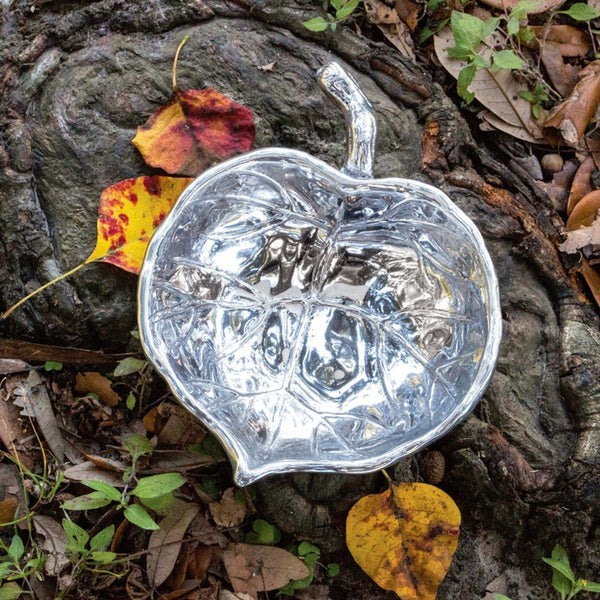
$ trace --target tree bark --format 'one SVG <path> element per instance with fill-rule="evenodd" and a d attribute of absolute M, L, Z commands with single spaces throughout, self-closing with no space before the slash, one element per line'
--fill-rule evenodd
<path fill-rule="evenodd" d="M 295 0 L 266 2 L 206 0 L 154 0 L 141 4 L 121 0 L 25 2 L 2 3 L 0 151 L 0 297 L 4 310 L 33 289 L 86 259 L 95 245 L 97 203 L 101 190 L 115 182 L 151 172 L 131 144 L 137 126 L 169 98 L 171 65 L 175 49 L 185 34 L 191 37 L 179 60 L 178 81 L 181 88 L 213 87 L 254 111 L 257 122 L 256 147 L 285 146 L 304 150 L 332 164 L 342 165 L 345 151 L 343 118 L 317 87 L 313 72 L 330 59 L 342 60 L 355 75 L 376 108 L 379 128 L 375 176 L 413 177 L 441 187 L 474 220 L 485 237 L 499 276 L 505 333 L 497 369 L 486 395 L 472 416 L 432 448 L 445 457 L 446 466 L 441 485 L 458 503 L 464 519 L 457 555 L 439 593 L 439 600 L 492 598 L 495 590 L 516 599 L 540 600 L 552 597 L 550 570 L 541 560 L 557 542 L 566 548 L 576 573 L 596 579 L 600 556 L 600 332 L 598 316 L 556 248 L 563 221 L 539 187 L 513 163 L 514 155 L 528 153 L 520 143 L 505 141 L 500 134 L 473 134 L 453 102 L 427 71 L 383 43 L 374 42 L 344 26 L 334 32 L 312 33 L 300 24 L 319 10 L 311 1 Z M 9 337 L 116 352 L 123 349 L 135 324 L 136 278 L 109 265 L 91 265 L 69 280 L 55 285 L 10 316 L 2 326 Z M 331 589 L 333 598 L 392 598 L 364 577 L 344 552 L 343 519 L 351 503 L 364 493 L 384 489 L 380 476 L 306 475 L 275 476 L 258 486 L 263 515 L 299 539 L 311 539 L 345 566 Z M 395 465 L 396 478 L 409 481 L 429 476 L 421 469 L 427 450 Z"/>

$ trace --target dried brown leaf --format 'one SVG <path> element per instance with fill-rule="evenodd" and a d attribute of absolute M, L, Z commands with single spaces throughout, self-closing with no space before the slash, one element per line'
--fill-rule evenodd
<path fill-rule="evenodd" d="M 309 570 L 303 562 L 285 550 L 275 547 L 244 544 L 233 544 L 223 554 L 223 561 L 235 592 L 244 592 L 255 596 L 257 592 L 278 589 L 293 580 L 303 579 L 309 575 Z"/>
<path fill-rule="evenodd" d="M 413 39 L 408 25 L 401 19 L 396 11 L 380 0 L 365 0 L 364 5 L 368 20 L 377 26 L 389 42 L 394 46 L 405 56 L 414 59 Z"/>
<path fill-rule="evenodd" d="M 227 537 L 218 531 L 216 527 L 210 523 L 202 513 L 198 513 L 192 522 L 189 529 L 189 536 L 207 545 L 217 545 L 221 547 L 225 547 L 228 545 L 229 541 Z"/>
<path fill-rule="evenodd" d="M 19 409 L 10 399 L 15 388 L 23 380 L 21 375 L 8 376 L 3 380 L 0 395 L 0 439 L 9 454 L 30 470 L 34 468 L 35 460 L 34 440 L 33 433 L 28 420 L 21 418 Z"/>
<path fill-rule="evenodd" d="M 408 26 L 411 31 L 415 31 L 422 8 L 418 5 L 410 0 L 397 0 L 395 8 L 401 20 Z"/>
<path fill-rule="evenodd" d="M 600 101 L 600 60 L 596 60 L 581 70 L 578 76 L 579 80 L 569 97 L 554 107 L 547 116 L 544 122 L 544 128 L 557 130 L 568 145 L 578 146 L 587 126 L 593 117 Z"/>
<path fill-rule="evenodd" d="M 236 593 L 226 590 L 221 590 L 219 593 L 218 600 L 254 600 L 253 596 L 245 593 Z"/>
<path fill-rule="evenodd" d="M 101 481 L 115 487 L 124 487 L 124 483 L 121 475 L 113 471 L 108 470 L 98 466 L 91 461 L 84 461 L 82 463 L 66 468 L 64 472 L 65 478 L 75 481 L 88 481 L 90 480 Z"/>
<path fill-rule="evenodd" d="M 172 451 L 155 451 L 148 466 L 142 470 L 145 475 L 166 473 L 175 471 L 178 472 L 184 472 L 204 467 L 215 464 L 215 458 L 192 451 L 176 450 Z"/>
<path fill-rule="evenodd" d="M 541 46 L 548 44 L 555 46 L 563 57 L 578 57 L 585 56 L 590 49 L 591 46 L 587 32 L 569 25 L 551 25 L 550 27 L 542 26 L 530 26 L 536 37 L 533 45 L 534 47 L 538 44 Z"/>
<path fill-rule="evenodd" d="M 592 172 L 596 170 L 595 164 L 592 157 L 588 157 L 582 162 L 577 171 L 573 180 L 570 191 L 567 207 L 567 213 L 569 216 L 577 204 L 583 197 L 593 190 L 591 179 Z"/>
<path fill-rule="evenodd" d="M 78 456 L 64 439 L 59 428 L 52 408 L 52 404 L 43 382 L 37 371 L 31 370 L 26 380 L 23 380 L 13 393 L 15 397 L 14 404 L 24 409 L 21 414 L 34 418 L 40 431 L 54 455 L 60 463 L 64 462 L 66 452 L 70 450 L 70 459 Z"/>
<path fill-rule="evenodd" d="M 16 497 L 8 497 L 0 501 L 0 528 L 4 526 L 5 523 L 10 523 L 14 519 L 18 506 L 18 501 Z"/>
<path fill-rule="evenodd" d="M 32 520 L 34 528 L 37 534 L 43 537 L 40 547 L 44 552 L 46 559 L 44 565 L 44 569 L 47 575 L 54 576 L 58 576 L 65 567 L 71 562 L 66 555 L 66 547 L 68 543 L 67 535 L 61 525 L 49 516 L 39 515 L 34 515 Z"/>
<path fill-rule="evenodd" d="M 169 576 L 175 565 L 180 551 L 183 538 L 188 527 L 200 510 L 199 505 L 178 501 L 176 506 L 172 510 L 159 524 L 160 529 L 153 532 L 149 540 L 147 560 L 147 575 L 151 586 L 155 588 L 162 584 Z"/>
<path fill-rule="evenodd" d="M 600 190 L 595 190 L 582 197 L 574 208 L 569 217 L 566 224 L 567 229 L 573 231 L 585 226 L 591 226 L 596 219 L 598 212 L 600 209 Z"/>
<path fill-rule="evenodd" d="M 198 580 L 202 582 L 206 580 L 209 567 L 212 559 L 213 551 L 213 547 L 205 544 L 198 544 L 189 552 L 187 564 L 187 575 L 193 579 Z"/>
<path fill-rule="evenodd" d="M 7 375 L 12 373 L 16 373 L 30 370 L 31 366 L 27 363 L 19 359 L 6 359 L 0 358 L 0 375 Z"/>
<path fill-rule="evenodd" d="M 74 391 L 80 394 L 92 393 L 97 395 L 107 406 L 114 407 L 120 402 L 120 396 L 112 389 L 110 380 L 103 375 L 97 372 L 85 372 L 81 373 L 77 373 Z"/>
<path fill-rule="evenodd" d="M 236 489 L 232 487 L 225 490 L 220 501 L 210 503 L 209 508 L 212 516 L 216 524 L 221 527 L 227 528 L 234 527 L 241 524 L 245 520 L 247 513 L 247 508 L 245 502 L 239 502 L 236 498 Z"/>
<path fill-rule="evenodd" d="M 576 253 L 581 249 L 590 245 L 600 245 L 600 219 L 596 218 L 590 226 L 583 226 L 573 231 L 569 231 L 565 241 L 558 247 L 561 251 L 569 254 Z"/>
<path fill-rule="evenodd" d="M 600 307 L 600 275 L 589 263 L 584 257 L 582 260 L 581 272 L 586 282 L 590 289 L 595 300 L 597 305 Z"/>
<path fill-rule="evenodd" d="M 555 44 L 542 44 L 540 47 L 540 57 L 552 84 L 557 91 L 564 97 L 568 96 L 571 93 L 577 82 L 577 76 L 580 69 L 564 61 L 559 49 Z"/>

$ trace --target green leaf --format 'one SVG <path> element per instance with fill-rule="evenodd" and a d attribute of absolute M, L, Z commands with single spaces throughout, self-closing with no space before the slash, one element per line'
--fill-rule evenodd
<path fill-rule="evenodd" d="M 338 10 L 344 5 L 347 0 L 330 0 L 330 2 L 329 2 L 331 6 L 334 10 Z"/>
<path fill-rule="evenodd" d="M 61 507 L 66 510 L 78 511 L 95 509 L 97 508 L 101 508 L 111 503 L 111 500 L 106 498 L 102 492 L 92 492 L 92 493 L 77 497 L 66 501 L 61 504 Z"/>
<path fill-rule="evenodd" d="M 459 60 L 471 61 L 472 57 L 475 56 L 472 51 L 461 47 L 456 46 L 454 47 L 447 48 L 447 53 L 449 57 L 454 59 Z"/>
<path fill-rule="evenodd" d="M 84 551 L 89 538 L 88 533 L 82 528 L 70 519 L 63 519 L 62 524 L 64 530 L 74 550 Z"/>
<path fill-rule="evenodd" d="M 507 50 L 501 50 L 493 53 L 493 67 L 500 69 L 519 69 L 523 67 L 525 63 L 522 59 L 515 54 L 513 50 L 505 49 Z"/>
<path fill-rule="evenodd" d="M 281 532 L 277 527 L 262 519 L 256 519 L 253 524 L 253 531 L 247 534 L 245 538 L 246 543 L 268 545 L 275 545 L 281 540 Z"/>
<path fill-rule="evenodd" d="M 536 119 L 540 118 L 542 106 L 538 103 L 534 103 L 531 108 L 532 114 L 535 119 Z"/>
<path fill-rule="evenodd" d="M 518 95 L 529 102 L 533 103 L 537 101 L 537 100 L 533 93 L 529 91 L 523 90 L 517 92 Z"/>
<path fill-rule="evenodd" d="M 47 372 L 54 371 L 58 371 L 62 370 L 63 366 L 63 363 L 54 361 L 46 361 L 44 365 L 44 370 Z"/>
<path fill-rule="evenodd" d="M 19 585 L 13 582 L 10 582 L 5 584 L 0 587 L 0 600 L 13 600 L 19 597 L 23 592 Z"/>
<path fill-rule="evenodd" d="M 329 24 L 324 18 L 320 17 L 316 17 L 302 23 L 305 27 L 311 31 L 316 32 L 324 31 L 328 28 Z"/>
<path fill-rule="evenodd" d="M 90 550 L 97 551 L 107 547 L 112 541 L 115 529 L 114 525 L 110 525 L 101 531 L 93 537 L 90 541 Z"/>
<path fill-rule="evenodd" d="M 575 583 L 575 577 L 569 565 L 559 560 L 548 558 L 543 557 L 542 560 L 553 568 L 555 573 L 557 572 L 564 576 L 570 583 Z"/>
<path fill-rule="evenodd" d="M 496 17 L 490 17 L 483 22 L 483 26 L 481 32 L 482 40 L 486 38 L 494 32 L 497 28 L 499 24 L 500 19 Z"/>
<path fill-rule="evenodd" d="M 91 553 L 91 557 L 94 562 L 101 564 L 108 564 L 114 561 L 117 555 L 116 553 L 108 551 L 96 551 Z"/>
<path fill-rule="evenodd" d="M 11 541 L 11 543 L 8 549 L 8 555 L 16 561 L 18 561 L 23 555 L 25 550 L 24 545 L 21 539 L 18 535 L 14 535 Z"/>
<path fill-rule="evenodd" d="M 340 568 L 339 564 L 333 563 L 329 563 L 327 566 L 327 576 L 331 578 L 338 576 L 340 572 Z"/>
<path fill-rule="evenodd" d="M 471 57 L 471 64 L 478 68 L 488 68 L 491 66 L 489 62 L 484 58 L 481 56 L 476 54 Z"/>
<path fill-rule="evenodd" d="M 581 581 L 581 588 L 586 591 L 600 593 L 600 583 L 598 583 L 586 580 L 578 580 Z"/>
<path fill-rule="evenodd" d="M 444 2 L 444 0 L 428 0 L 426 4 L 426 9 L 432 11 L 439 7 L 438 6 Z"/>
<path fill-rule="evenodd" d="M 519 32 L 520 28 L 520 20 L 512 17 L 507 20 L 506 28 L 509 35 L 515 35 Z"/>
<path fill-rule="evenodd" d="M 349 16 L 358 6 L 361 0 L 350 0 L 344 4 L 340 9 L 336 10 L 336 16 L 335 14 L 337 20 L 341 20 Z"/>
<path fill-rule="evenodd" d="M 138 372 L 142 369 L 148 364 L 146 360 L 139 359 L 134 357 L 128 357 L 119 361 L 116 367 L 113 374 L 115 377 L 119 377 L 126 376 Z"/>
<path fill-rule="evenodd" d="M 124 448 L 130 453 L 134 462 L 136 462 L 139 457 L 147 454 L 151 454 L 154 448 L 149 440 L 144 435 L 138 434 L 132 434 L 125 439 L 122 443 Z"/>
<path fill-rule="evenodd" d="M 128 410 L 132 410 L 135 408 L 136 402 L 137 401 L 135 396 L 133 393 L 129 393 L 126 400 L 126 406 Z"/>
<path fill-rule="evenodd" d="M 586 3 L 575 3 L 567 10 L 563 11 L 559 11 L 558 10 L 559 14 L 564 14 L 569 16 L 575 20 L 580 21 L 589 21 L 600 17 L 600 11 Z"/>
<path fill-rule="evenodd" d="M 137 485 L 131 494 L 141 499 L 152 498 L 157 498 L 175 490 L 182 486 L 187 481 L 180 473 L 166 473 L 157 475 L 146 477 L 139 480 Z"/>
<path fill-rule="evenodd" d="M 133 505 L 127 506 L 124 512 L 125 518 L 135 525 L 146 530 L 158 530 L 159 528 L 158 524 L 154 521 L 143 507 L 134 503 Z"/>
<path fill-rule="evenodd" d="M 511 600 L 510 598 L 502 594 L 496 593 L 494 595 L 494 600 Z"/>
<path fill-rule="evenodd" d="M 466 13 L 462 13 L 454 10 L 451 14 L 451 28 L 456 46 L 462 48 L 475 52 L 477 48 L 483 39 L 484 22 L 480 19 Z"/>
<path fill-rule="evenodd" d="M 308 542 L 304 541 L 298 546 L 298 556 L 302 558 L 307 563 L 307 559 L 312 561 L 312 556 L 316 556 L 315 563 L 320 556 L 321 552 L 319 548 Z"/>
<path fill-rule="evenodd" d="M 537 9 L 540 4 L 540 0 L 522 0 L 509 12 L 509 18 L 518 21 L 525 19 L 529 13 Z"/>
<path fill-rule="evenodd" d="M 10 562 L 0 562 L 0 583 L 2 583 L 2 580 L 6 578 L 6 576 L 10 573 L 13 566 Z M 7 558 L 5 554 L 3 558 Z"/>
<path fill-rule="evenodd" d="M 521 28 L 519 32 L 518 38 L 522 41 L 526 42 L 530 42 L 536 37 L 535 33 L 531 27 L 527 26 L 528 27 Z"/>
<path fill-rule="evenodd" d="M 115 501 L 120 502 L 122 497 L 121 492 L 112 486 L 104 482 L 92 480 L 88 481 L 82 481 L 83 485 L 84 485 L 103 494 L 105 498 Z"/>
<path fill-rule="evenodd" d="M 164 495 L 154 498 L 145 498 L 141 499 L 142 503 L 149 508 L 154 511 L 164 516 L 175 503 L 175 496 L 170 492 Z"/>
<path fill-rule="evenodd" d="M 468 105 L 475 98 L 475 94 L 468 91 L 468 87 L 472 82 L 476 73 L 477 67 L 473 65 L 469 65 L 461 70 L 457 79 L 457 92 L 465 101 Z"/>

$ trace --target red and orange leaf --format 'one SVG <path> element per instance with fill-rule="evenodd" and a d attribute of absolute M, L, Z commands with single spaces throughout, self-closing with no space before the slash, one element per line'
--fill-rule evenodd
<path fill-rule="evenodd" d="M 149 239 L 157 226 L 161 223 L 192 178 L 167 177 L 163 176 L 144 176 L 134 179 L 124 180 L 105 189 L 101 195 L 98 213 L 98 234 L 96 247 L 85 263 L 97 260 L 113 264 L 132 273 L 139 273 Z"/>
<path fill-rule="evenodd" d="M 169 103 L 155 112 L 143 126 L 138 128 L 133 143 L 140 152 L 148 165 L 162 169 L 170 174 L 197 175 L 213 164 L 250 149 L 254 140 L 255 130 L 252 112 L 213 89 L 209 88 L 204 90 L 175 90 Z"/>
<path fill-rule="evenodd" d="M 396 592 L 402 600 L 434 600 L 439 586 L 446 574 L 457 546 L 461 518 L 459 509 L 451 498 L 435 486 L 418 483 L 401 483 L 380 494 L 366 496 L 357 502 L 350 511 L 347 518 L 346 542 L 351 554 L 362 569 L 382 588 Z"/>

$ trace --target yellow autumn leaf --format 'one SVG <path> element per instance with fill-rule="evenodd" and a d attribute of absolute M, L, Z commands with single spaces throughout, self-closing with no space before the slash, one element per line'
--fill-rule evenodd
<path fill-rule="evenodd" d="M 157 176 L 145 176 L 133 179 L 124 180 L 107 188 L 102 192 L 99 205 L 97 227 L 98 231 L 97 244 L 94 250 L 85 262 L 88 263 L 97 260 L 110 263 L 133 273 L 139 273 L 148 242 L 154 230 L 162 221 L 192 178 Z"/>
<path fill-rule="evenodd" d="M 457 546 L 461 518 L 459 509 L 451 498 L 436 486 L 419 483 L 400 483 L 380 494 L 370 495 L 360 499 L 348 513 L 346 539 L 348 548 L 358 565 L 382 588 L 396 592 L 402 600 L 434 600 L 439 586 L 446 574 Z"/>

